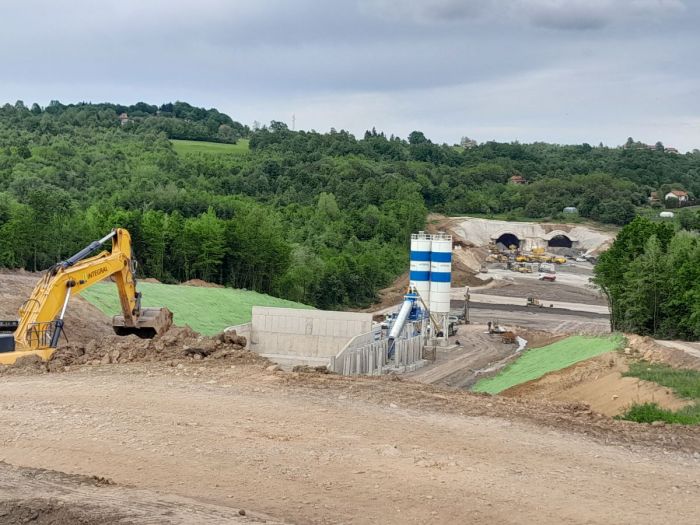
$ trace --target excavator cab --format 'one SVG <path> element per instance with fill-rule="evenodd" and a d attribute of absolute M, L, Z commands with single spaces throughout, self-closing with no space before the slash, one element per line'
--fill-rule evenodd
<path fill-rule="evenodd" d="M 134 334 L 143 338 L 151 338 L 166 332 L 172 324 L 173 314 L 166 308 L 145 308 L 141 306 L 141 293 L 136 290 L 135 263 L 132 257 L 130 235 L 125 229 L 115 229 L 110 234 L 88 246 L 68 259 L 51 267 L 38 282 L 31 296 L 21 307 L 18 321 L 0 321 L 0 364 L 13 364 L 18 358 L 28 355 L 37 355 L 45 360 L 50 359 L 63 333 L 64 318 L 71 296 L 109 277 L 115 282 L 120 300 L 122 314 L 113 317 L 113 328 L 118 335 Z M 111 238 L 113 250 L 90 255 Z"/>

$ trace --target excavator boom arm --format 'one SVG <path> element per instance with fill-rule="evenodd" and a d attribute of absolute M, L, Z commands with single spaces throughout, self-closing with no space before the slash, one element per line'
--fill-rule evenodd
<path fill-rule="evenodd" d="M 116 283 L 122 311 L 113 321 L 116 333 L 136 333 L 145 328 L 150 336 L 160 333 L 169 327 L 172 321 L 172 314 L 166 309 L 141 309 L 141 294 L 136 290 L 135 263 L 132 257 L 130 234 L 125 229 L 115 229 L 110 234 L 88 246 L 70 258 L 51 267 L 36 286 L 31 296 L 20 309 L 20 318 L 14 334 L 14 353 L 36 353 L 46 360 L 52 352 L 62 331 L 63 319 L 70 297 L 99 282 L 111 277 Z M 112 240 L 112 250 L 88 256 L 110 239 Z M 0 351 L 0 362 L 15 361 Z"/>

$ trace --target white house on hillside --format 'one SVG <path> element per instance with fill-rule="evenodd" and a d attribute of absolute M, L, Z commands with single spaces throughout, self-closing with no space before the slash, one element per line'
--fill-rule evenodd
<path fill-rule="evenodd" d="M 665 201 L 674 200 L 678 201 L 678 204 L 681 205 L 687 203 L 689 197 L 687 192 L 679 190 L 673 190 L 665 195 Z"/>

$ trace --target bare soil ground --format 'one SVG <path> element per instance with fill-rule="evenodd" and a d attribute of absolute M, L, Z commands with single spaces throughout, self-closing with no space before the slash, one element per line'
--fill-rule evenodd
<path fill-rule="evenodd" d="M 516 348 L 515 344 L 503 344 L 499 335 L 485 333 L 487 328 L 482 325 L 460 325 L 456 335 L 450 339 L 454 343 L 459 340 L 459 345 L 445 350 L 438 349 L 436 360 L 426 366 L 406 375 L 409 379 L 429 384 L 455 388 L 468 389 L 479 379 L 485 376 L 492 369 L 500 363 L 505 362 L 514 356 Z"/>
<path fill-rule="evenodd" d="M 48 365 L 32 362 L 6 369 L 0 380 L 0 461 L 0 509 L 0 523 L 88 523 L 240 523 L 268 519 L 297 523 L 609 523 L 612 515 L 617 523 L 696 523 L 697 511 L 688 503 L 700 499 L 700 430 L 696 427 L 643 425 L 610 419 L 580 402 L 555 402 L 477 395 L 397 378 L 348 378 L 319 373 L 281 372 L 267 361 L 243 349 L 238 338 L 203 338 L 186 329 L 175 329 L 156 341 L 105 337 L 91 342 L 97 320 L 102 319 L 110 335 L 109 322 L 87 303 L 75 301 L 71 325 L 84 339 L 59 351 Z M 3 277 L 2 299 L 29 295 L 37 276 L 17 274 Z M 567 323 L 562 316 L 540 313 L 532 318 L 537 325 Z M 539 330 L 535 335 L 544 341 L 550 336 Z M 510 351 L 495 344 L 494 353 Z"/>
<path fill-rule="evenodd" d="M 509 297 L 534 297 L 543 301 L 555 301 L 601 305 L 606 305 L 607 303 L 604 297 L 594 290 L 561 283 L 552 283 L 530 279 L 526 280 L 514 277 L 511 281 L 498 280 L 493 282 L 490 286 L 473 291 L 482 294 Z"/>
<path fill-rule="evenodd" d="M 0 522 L 6 525 L 17 525 L 30 523 L 36 525 L 114 525 L 137 524 L 141 525 L 206 523 L 213 524 L 273 523 L 269 517 L 251 514 L 245 510 L 203 503 L 179 496 L 159 494 L 150 491 L 119 486 L 104 478 L 97 476 L 73 475 L 42 469 L 15 467 L 0 461 Z"/>
<path fill-rule="evenodd" d="M 66 323 L 65 332 L 67 339 L 63 338 L 60 344 L 65 345 L 71 343 L 85 343 L 92 340 L 97 340 L 114 335 L 110 319 L 95 307 L 82 298 L 78 296 L 72 298 L 65 319 Z M 7 320 L 14 320 L 18 318 L 18 311 L 21 306 L 30 296 L 42 274 L 22 271 L 6 271 L 0 270 L 0 319 Z"/>
<path fill-rule="evenodd" d="M 677 397 L 671 390 L 660 385 L 633 377 L 625 377 L 621 375 L 629 369 L 629 359 L 624 355 L 612 352 L 584 361 L 565 369 L 550 373 L 539 379 L 510 388 L 500 394 L 504 396 L 553 401 L 580 402 L 588 404 L 593 410 L 611 416 L 622 414 L 633 404 L 638 403 L 654 402 L 667 409 L 678 410 L 693 402 Z"/>
<path fill-rule="evenodd" d="M 174 365 L 164 362 L 79 366 L 66 373 L 8 376 L 0 381 L 0 407 L 4 429 L 0 444 L 0 458 L 14 465 L 57 470 L 71 474 L 105 476 L 119 485 L 165 493 L 232 509 L 251 509 L 295 523 L 520 523 L 609 523 L 613 514 L 617 523 L 696 523 L 697 513 L 688 502 L 700 498 L 700 431 L 680 426 L 655 427 L 611 420 L 578 403 L 558 404 L 477 395 L 399 380 L 344 378 L 332 375 L 274 372 L 256 364 L 221 366 L 222 360 Z M 37 488 L 28 493 L 42 500 L 49 493 Z"/>

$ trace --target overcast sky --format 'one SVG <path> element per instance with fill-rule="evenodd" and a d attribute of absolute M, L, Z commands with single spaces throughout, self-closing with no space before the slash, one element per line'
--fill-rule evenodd
<path fill-rule="evenodd" d="M 178 100 L 220 109 L 245 124 L 282 120 L 290 125 L 295 114 L 297 129 L 347 129 L 358 135 L 372 127 L 405 137 L 416 128 L 436 142 L 456 143 L 465 134 L 477 140 L 605 144 L 622 145 L 628 136 L 650 143 L 660 140 L 683 151 L 700 147 L 700 0 L 377 0 L 4 0 L 0 5 L 0 101 L 47 104 L 53 98 L 64 102 L 93 101 L 161 103 Z"/>

